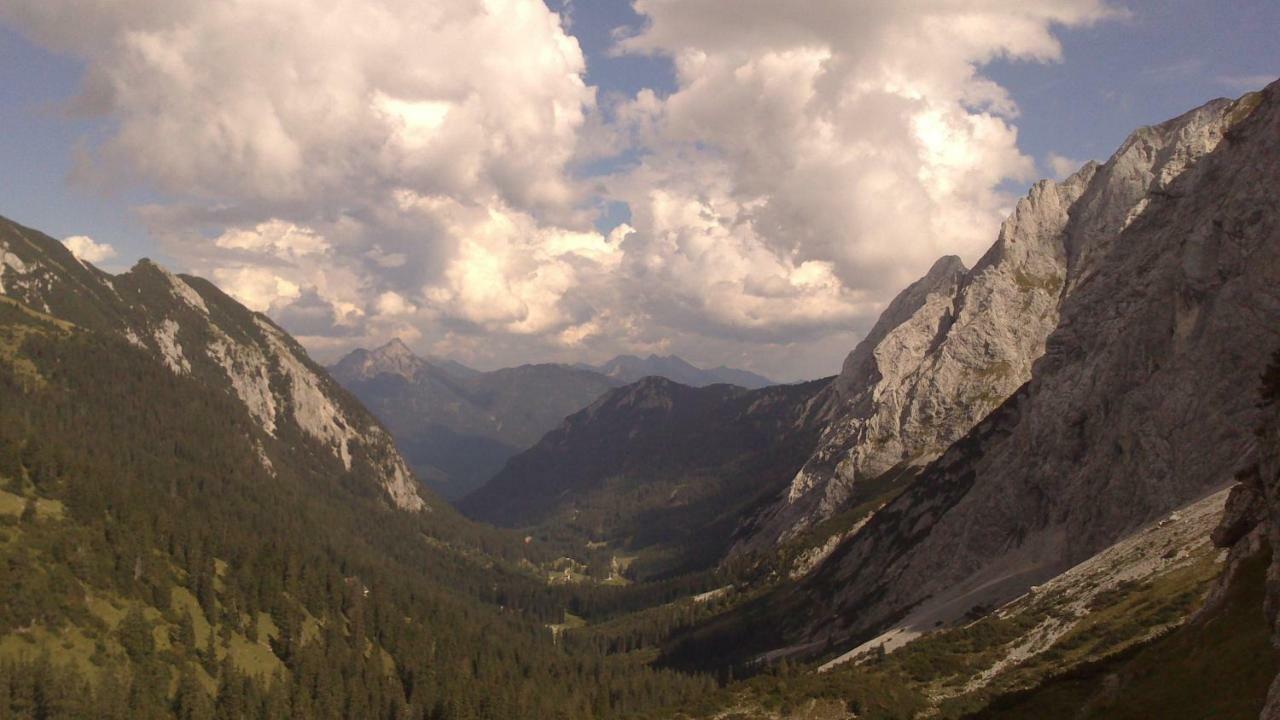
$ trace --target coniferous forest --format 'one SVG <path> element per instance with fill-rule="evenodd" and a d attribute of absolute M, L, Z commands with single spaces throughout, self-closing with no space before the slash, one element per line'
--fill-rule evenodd
<path fill-rule="evenodd" d="M 0 475 L 6 504 L 0 531 L 0 718 L 540 718 L 647 717 L 707 693 L 711 679 L 650 668 L 642 661 L 612 657 L 587 643 L 556 643 L 547 628 L 570 606 L 604 615 L 619 601 L 575 599 L 571 588 L 551 588 L 522 568 L 545 559 L 515 534 L 472 525 L 441 504 L 431 512 L 412 514 L 390 509 L 357 461 L 350 473 L 334 471 L 333 458 L 310 437 L 282 432 L 277 439 L 298 462 L 264 466 L 246 439 L 255 429 L 233 395 L 211 392 L 196 379 L 176 375 L 146 352 L 117 337 L 81 330 L 5 301 L 0 314 L 9 362 L 0 363 Z"/>

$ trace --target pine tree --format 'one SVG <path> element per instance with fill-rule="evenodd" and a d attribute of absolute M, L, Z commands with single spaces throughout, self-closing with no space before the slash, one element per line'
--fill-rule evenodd
<path fill-rule="evenodd" d="M 198 651 L 193 618 L 190 612 L 185 612 L 182 616 L 178 627 L 176 639 L 177 643 L 182 646 L 182 652 L 188 655 L 195 655 Z"/>
<path fill-rule="evenodd" d="M 216 645 L 216 640 L 217 634 L 212 626 L 209 626 L 206 638 L 206 644 L 201 656 L 201 662 L 203 667 L 210 676 L 216 677 L 218 668 L 218 659 Z"/>
<path fill-rule="evenodd" d="M 38 512 L 36 499 L 32 498 L 27 498 L 20 516 L 20 521 L 24 524 L 31 524 L 36 521 Z"/>
<path fill-rule="evenodd" d="M 151 625 L 138 605 L 133 605 L 121 621 L 117 631 L 120 642 L 132 661 L 136 663 L 142 663 L 150 659 L 155 651 L 154 638 Z"/>
<path fill-rule="evenodd" d="M 209 696 L 201 685 L 195 669 L 190 663 L 184 663 L 174 696 L 173 707 L 174 716 L 178 720 L 212 720 L 213 714 L 213 708 Z"/>

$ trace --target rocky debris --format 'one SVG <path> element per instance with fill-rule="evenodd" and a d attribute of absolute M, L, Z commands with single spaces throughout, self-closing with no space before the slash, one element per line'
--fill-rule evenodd
<path fill-rule="evenodd" d="M 179 327 L 173 319 L 164 319 L 155 330 L 153 336 L 160 355 L 167 366 L 176 374 L 189 374 L 192 366 L 185 356 L 181 345 L 177 338 Z"/>
<path fill-rule="evenodd" d="M 1230 482 L 1236 461 L 1252 447 L 1258 409 L 1249 391 L 1262 371 L 1280 325 L 1280 221 L 1273 191 L 1280 179 L 1280 85 L 1272 85 L 1258 100 L 1216 101 L 1160 126 L 1139 131 L 1096 175 L 1071 211 L 1066 230 L 1067 278 L 1056 325 L 1028 382 L 930 465 L 908 491 L 884 508 L 805 582 L 810 592 L 831 601 L 840 620 L 812 622 L 808 637 L 864 637 L 928 605 L 949 623 L 973 606 L 972 596 L 999 603 L 1022 593 L 1184 503 Z M 1145 206 L 1133 216 L 1123 207 L 1145 187 Z"/>
<path fill-rule="evenodd" d="M 1028 587 L 1025 593 L 993 611 L 996 617 L 1009 618 L 1028 613 L 1039 620 L 1019 638 L 1009 642 L 1003 655 L 981 670 L 961 689 L 966 693 L 980 688 L 1001 672 L 1047 650 L 1092 612 L 1097 598 L 1109 593 L 1119 593 L 1123 588 L 1140 586 L 1176 570 L 1186 567 L 1214 551 L 1208 535 L 1222 518 L 1230 491 L 1223 489 L 1182 508 L 1176 515 L 1154 522 L 1044 583 Z M 858 659 L 876 648 L 891 652 L 934 628 L 940 617 L 930 614 L 927 607 L 884 632 L 819 667 L 824 672 L 846 662 Z M 1140 642 L 1168 629 L 1157 625 L 1128 643 Z"/>
<path fill-rule="evenodd" d="M 271 387 L 271 364 L 260 348 L 252 344 L 238 343 L 214 326 L 210 327 L 215 330 L 215 336 L 207 348 L 208 355 L 224 370 L 233 390 L 262 428 L 269 435 L 275 435 L 278 409 L 275 394 Z"/>

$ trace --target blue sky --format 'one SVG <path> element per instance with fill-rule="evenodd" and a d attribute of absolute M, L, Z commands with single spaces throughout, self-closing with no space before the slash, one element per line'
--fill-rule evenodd
<path fill-rule="evenodd" d="M 625 0 L 547 0 L 586 55 L 584 80 L 594 91 L 613 150 L 566 161 L 574 139 L 540 127 L 524 147 L 495 158 L 481 145 L 457 147 L 457 166 L 482 168 L 478 181 L 440 189 L 434 179 L 453 166 L 444 162 L 423 176 L 404 155 L 400 179 L 376 157 L 360 172 L 389 172 L 420 198 L 433 191 L 455 203 L 387 220 L 389 209 L 407 200 L 372 197 L 359 175 L 317 188 L 315 198 L 283 201 L 251 191 L 261 168 L 218 168 L 218 156 L 196 143 L 180 159 L 187 136 L 168 136 L 169 149 L 125 148 L 124 163 L 100 165 L 110 179 L 91 184 L 75 181 L 78 162 L 128 125 L 155 129 L 155 105 L 136 115 L 122 99 L 109 113 L 88 117 L 71 111 L 86 71 L 106 68 L 117 79 L 139 68 L 112 46 L 138 17 L 98 7 L 91 18 L 74 0 L 12 0 L 17 10 L 0 9 L 0 213 L 59 237 L 87 234 L 119 251 L 105 268 L 121 270 L 143 255 L 212 277 L 244 302 L 273 314 L 320 356 L 399 335 L 420 350 L 490 366 L 521 360 L 599 360 L 618 351 L 678 352 L 702 363 L 740 365 L 782 377 L 811 377 L 833 370 L 890 295 L 951 245 L 936 231 L 905 227 L 914 249 L 896 266 L 867 264 L 869 218 L 861 230 L 840 194 L 778 210 L 773 237 L 734 233 L 758 220 L 759 201 L 829 190 L 789 176 L 760 191 L 779 172 L 804 172 L 774 165 L 795 147 L 733 147 L 739 116 L 716 112 L 716 102 L 741 102 L 741 113 L 771 113 L 786 105 L 751 105 L 750 91 L 718 100 L 703 87 L 681 108 L 667 108 L 678 88 L 671 56 L 714 34 L 712 25 L 680 35 L 689 19 L 746 29 L 717 60 L 732 64 L 760 50 L 748 42 L 771 33 L 769 4 L 743 3 L 744 17 L 723 16 L 706 0 L 689 0 L 713 12 L 683 16 L 679 3 L 651 3 L 644 18 Z M 1038 176 L 1052 176 L 1051 154 L 1075 161 L 1106 158 L 1133 128 L 1161 121 L 1216 97 L 1241 95 L 1280 75 L 1280 2 L 1260 0 L 1136 0 L 1110 4 L 1124 15 L 1065 27 L 1052 21 L 1098 0 L 1051 0 L 1057 9 L 1038 18 L 1062 44 L 1060 62 L 997 59 L 974 69 L 1006 90 L 1020 113 L 1000 120 L 1016 130 L 1016 148 L 973 146 L 1002 167 L 977 181 L 1014 196 L 1026 190 L 1016 153 L 1033 158 Z M 527 39 L 529 63 L 544 60 L 558 30 L 525 12 L 508 27 L 410 29 L 384 42 L 409 58 L 429 44 L 418 36 L 429 31 L 478 54 L 451 67 L 410 68 L 416 75 L 460 80 L 482 96 L 505 77 L 483 75 L 489 46 L 518 59 Z M 307 87 L 252 87 L 256 67 L 233 68 L 242 51 L 185 94 L 148 68 L 123 87 L 173 97 L 158 113 L 203 101 L 213 92 L 249 87 L 283 108 L 313 93 L 344 91 L 322 76 Z M 243 61 L 311 67 L 327 59 L 312 38 L 285 26 L 245 47 L 266 55 Z M 582 94 L 553 66 L 541 84 L 516 86 L 512 109 L 580 102 Z M 537 247 L 517 236 L 480 249 L 482 262 L 468 269 L 467 242 L 494 235 L 465 213 L 481 206 L 515 232 L 553 239 Z M 452 105 L 396 105 L 394 97 L 375 95 L 385 101 L 365 119 L 403 152 L 407 126 L 387 131 L 387 108 L 399 109 L 393 123 L 420 123 L 413 111 Z M 984 246 L 1004 201 L 988 199 L 960 208 L 985 224 L 954 246 L 963 254 Z M 572 209 L 539 193 L 562 182 L 601 189 Z M 723 253 L 717 261 L 662 257 L 662 237 L 683 237 L 677 256 L 692 246 Z M 337 1 L 358 23 L 367 5 L 412 12 L 412 0 Z M 174 0 L 175 16 L 219 33 L 226 24 L 199 25 L 205 3 Z M 143 224 L 136 209 L 145 204 L 181 210 L 167 226 Z M 953 79 L 942 79 L 940 103 L 964 114 Z M 524 132 L 528 124 L 505 124 L 487 114 L 482 133 Z M 378 43 L 343 50 L 358 67 L 382 49 Z M 309 0 L 290 0 L 275 7 L 298 10 L 292 26 L 308 24 Z M 51 25 L 5 26 L 3 18 L 38 18 L 50 7 Z M 624 221 L 638 226 L 626 247 L 607 233 Z M 850 26 L 854 39 L 833 37 L 832 48 L 849 55 L 864 28 Z M 301 261 L 298 238 L 326 252 L 322 261 Z M 791 218 L 812 210 L 830 222 L 786 227 Z M 650 189 L 664 192 L 636 221 L 629 206 L 650 197 Z M 783 137 L 786 129 L 748 122 L 741 131 Z M 407 78 L 368 77 L 365 87 L 403 87 Z M 192 135 L 205 131 L 195 113 L 177 118 Z M 302 138 L 312 130 L 306 117 L 282 131 Z M 724 229 L 718 247 L 697 236 L 709 227 Z M 731 81 L 768 67 L 744 61 Z M 77 52 L 73 57 L 45 49 L 33 37 Z M 324 137 L 348 138 L 363 128 L 343 126 Z M 628 54 L 617 49 L 619 37 L 640 36 Z M 835 8 L 813 0 L 803 4 L 816 16 Z M 233 47 L 245 38 L 219 37 L 209 47 Z M 547 255 L 569 242 L 577 259 Z M 847 133 L 868 132 L 855 118 L 844 118 Z M 1018 3 L 1005 3 L 1010 19 L 1026 19 Z M 259 125 L 228 128 L 256 140 Z M 214 109 L 238 99 L 234 94 L 209 98 Z M 566 233 L 595 226 L 596 240 Z M 325 147 L 303 144 L 313 158 L 325 158 Z M 243 265 L 250 252 L 260 252 L 262 266 Z M 504 276 L 475 280 L 475 267 Z M 189 239 L 224 237 L 216 248 Z M 635 101 L 640 91 L 653 91 L 655 102 Z M 835 182 L 859 182 L 831 168 Z M 755 201 L 736 186 L 754 183 Z M 589 137 L 591 119 L 572 131 Z M 82 37 L 94 37 L 92 50 L 76 45 Z M 202 177 L 173 176 L 195 166 Z M 686 227 L 656 227 L 690 217 Z M 174 228 L 175 217 L 201 218 Z M 333 266 L 356 269 L 340 278 Z M 334 327 L 316 327 L 322 314 Z M 463 0 L 430 0 L 441 7 Z"/>

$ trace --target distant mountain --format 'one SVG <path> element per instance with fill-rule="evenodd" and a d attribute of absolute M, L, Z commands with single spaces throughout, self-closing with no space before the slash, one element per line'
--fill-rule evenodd
<path fill-rule="evenodd" d="M 556 364 L 526 365 L 483 373 L 453 362 L 418 357 L 398 338 L 374 350 L 356 349 L 330 368 L 331 374 L 385 423 L 418 478 L 449 499 L 460 498 L 492 477 L 512 455 L 530 446 L 570 414 L 576 412 L 621 383 L 595 372 Z"/>
<path fill-rule="evenodd" d="M 396 338 L 374 350 L 357 349 L 349 353 L 331 368 L 335 376 L 351 380 L 371 380 L 382 374 L 396 375 L 411 381 L 422 370 L 430 368 L 456 379 L 474 378 L 483 373 L 455 361 L 443 358 L 425 358 L 417 356 L 402 340 Z"/>
<path fill-rule="evenodd" d="M 756 373 L 722 366 L 709 369 L 701 369 L 677 356 L 659 356 L 651 354 L 646 358 L 630 355 L 618 356 L 599 366 L 581 364 L 577 367 L 594 370 L 623 384 L 630 384 L 645 377 L 654 376 L 662 377 L 690 387 L 703 387 L 715 384 L 730 384 L 749 389 L 756 389 L 776 384 L 771 380 Z"/>
<path fill-rule="evenodd" d="M 722 556 L 743 513 L 783 488 L 813 450 L 824 418 L 823 408 L 816 402 L 830 379 L 751 390 L 724 384 L 695 388 L 653 375 L 611 392 L 569 418 L 530 449 L 510 459 L 500 474 L 458 504 L 472 518 L 510 527 L 541 527 L 593 542 L 607 542 L 621 552 L 645 554 L 635 575 L 680 572 L 710 567 Z"/>

